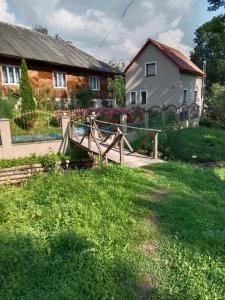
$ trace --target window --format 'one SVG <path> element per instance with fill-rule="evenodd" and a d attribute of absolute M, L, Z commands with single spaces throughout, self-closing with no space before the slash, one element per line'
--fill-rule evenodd
<path fill-rule="evenodd" d="M 140 100 L 141 104 L 146 104 L 147 102 L 147 91 L 142 91 L 140 92 L 141 100 L 140 98 L 141 102 Z"/>
<path fill-rule="evenodd" d="M 184 91 L 183 98 L 183 104 L 186 104 L 187 102 L 187 98 L 188 90 L 184 89 L 183 93 Z"/>
<path fill-rule="evenodd" d="M 150 63 L 146 63 L 145 66 L 145 76 L 148 77 L 152 76 L 156 76 L 156 62 L 152 62 Z"/>
<path fill-rule="evenodd" d="M 67 86 L 66 79 L 66 73 L 62 72 L 55 72 L 53 73 L 54 81 L 54 87 L 59 88 L 65 88 Z"/>
<path fill-rule="evenodd" d="M 90 88 L 94 91 L 100 91 L 100 78 L 96 76 L 91 76 L 90 79 Z"/>
<path fill-rule="evenodd" d="M 3 74 L 3 82 L 6 84 L 17 84 L 17 86 L 20 82 L 20 68 L 17 66 L 2 66 Z"/>
<path fill-rule="evenodd" d="M 135 91 L 131 91 L 130 94 L 130 103 L 132 104 L 136 104 L 137 100 L 137 92 Z"/>
<path fill-rule="evenodd" d="M 194 103 L 196 103 L 198 99 L 198 98 L 197 95 L 198 97 L 198 92 L 196 91 L 194 91 Z"/>

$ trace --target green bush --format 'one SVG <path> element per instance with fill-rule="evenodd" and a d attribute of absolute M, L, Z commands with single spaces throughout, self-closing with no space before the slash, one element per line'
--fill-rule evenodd
<path fill-rule="evenodd" d="M 76 98 L 78 99 L 77 103 L 78 107 L 85 108 L 90 108 L 91 104 L 91 102 L 94 98 L 95 97 L 95 93 L 90 89 L 82 89 L 76 92 L 75 93 Z"/>
<path fill-rule="evenodd" d="M 207 128 L 200 127 L 198 128 L 189 128 L 180 130 L 170 131 L 166 131 L 160 134 L 159 149 L 163 157 L 168 159 L 184 161 L 185 162 L 210 162 L 221 161 L 225 160 L 225 132 L 219 129 Z"/>
<path fill-rule="evenodd" d="M 28 157 L 16 159 L 8 159 L 0 160 L 0 169 L 7 168 L 16 167 L 14 166 L 32 165 L 40 163 L 44 168 L 45 166 L 46 170 L 50 170 L 51 171 L 56 164 L 56 162 L 66 160 L 70 160 L 70 156 L 69 155 L 61 154 L 48 154 L 50 155 L 43 156 L 39 156 L 33 155 Z"/>
<path fill-rule="evenodd" d="M 34 101 L 32 88 L 30 83 L 28 75 L 28 71 L 25 59 L 22 59 L 21 70 L 20 88 L 21 102 L 21 112 L 23 113 L 27 112 L 34 111 L 36 107 L 35 101 Z"/>
<path fill-rule="evenodd" d="M 4 97 L 0 95 L 0 118 L 6 118 L 11 119 L 13 116 L 13 111 L 16 103 L 16 99 L 13 97 L 12 96 Z"/>
<path fill-rule="evenodd" d="M 200 119 L 200 126 L 205 127 L 212 128 L 216 128 L 225 130 L 225 124 L 224 122 L 220 122 L 213 119 L 209 117 L 204 117 Z"/>

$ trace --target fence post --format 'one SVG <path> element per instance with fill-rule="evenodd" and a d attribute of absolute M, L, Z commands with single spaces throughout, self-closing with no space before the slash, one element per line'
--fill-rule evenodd
<path fill-rule="evenodd" d="M 61 125 L 63 141 L 63 146 L 61 152 L 65 153 L 68 149 L 69 151 L 70 145 L 70 141 L 69 143 L 70 135 L 70 118 L 65 112 L 61 119 Z"/>
<path fill-rule="evenodd" d="M 154 134 L 153 149 L 153 157 L 154 159 L 158 159 L 158 132 L 155 132 Z"/>
<path fill-rule="evenodd" d="M 144 116 L 145 128 L 149 128 L 149 111 L 144 111 Z"/>
<path fill-rule="evenodd" d="M 11 136 L 10 121 L 7 119 L 0 119 L 0 135 L 2 143 L 2 153 L 3 159 L 10 158 L 13 156 L 12 149 L 12 141 Z M 0 154 L 1 156 L 1 152 Z"/>
<path fill-rule="evenodd" d="M 120 124 L 123 125 L 127 126 L 127 115 L 128 114 L 124 113 L 120 115 Z M 126 133 L 127 131 L 127 127 L 122 126 L 122 128 L 121 129 L 123 133 Z"/>
<path fill-rule="evenodd" d="M 123 134 L 121 134 L 120 143 L 119 147 L 120 153 L 120 164 L 123 164 L 124 162 L 124 143 Z"/>

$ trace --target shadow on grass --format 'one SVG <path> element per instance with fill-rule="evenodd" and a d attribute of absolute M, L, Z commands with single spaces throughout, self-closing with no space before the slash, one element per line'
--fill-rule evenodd
<path fill-rule="evenodd" d="M 135 286 L 136 279 L 134 270 L 128 261 L 116 261 L 112 264 L 108 264 L 91 243 L 81 237 L 77 236 L 74 232 L 63 232 L 45 240 L 39 240 L 38 237 L 30 236 L 17 235 L 13 237 L 5 236 L 1 236 L 0 261 L 0 299 L 7 299 L 85 299 L 122 299 L 136 299 L 137 293 Z"/>
<path fill-rule="evenodd" d="M 154 199 L 150 193 L 149 197 L 149 201 L 138 199 L 136 202 L 137 205 L 148 209 L 156 215 L 159 219 L 158 226 L 161 233 L 174 239 L 175 238 L 184 244 L 185 247 L 195 247 L 200 249 L 202 253 L 208 253 L 216 258 L 220 255 L 224 256 L 225 238 L 224 232 L 225 216 L 225 182 L 220 177 L 216 175 L 213 169 L 203 170 L 195 166 L 184 164 L 173 164 L 168 163 L 155 165 L 150 167 L 160 178 L 158 186 L 158 190 L 165 188 L 165 194 L 161 195 L 161 199 Z M 170 188 L 166 191 L 168 185 Z"/>

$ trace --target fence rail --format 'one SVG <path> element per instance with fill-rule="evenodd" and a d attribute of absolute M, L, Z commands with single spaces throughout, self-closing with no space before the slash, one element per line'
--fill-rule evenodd
<path fill-rule="evenodd" d="M 119 161 L 121 164 L 124 163 L 125 156 L 135 152 L 135 151 L 128 140 L 125 133 L 123 129 L 130 129 L 134 130 L 136 129 L 146 131 L 148 132 L 144 142 L 150 138 L 153 142 L 153 158 L 158 160 L 158 133 L 162 130 L 153 129 L 141 128 L 129 126 L 122 124 L 114 124 L 109 122 L 98 120 L 94 117 L 91 116 L 89 120 L 89 124 L 87 124 L 71 120 L 70 125 L 70 137 L 72 141 L 76 143 L 82 147 L 98 154 L 103 157 L 107 162 L 108 158 L 112 160 L 112 156 L 115 156 L 115 148 L 119 154 Z M 110 125 L 111 131 L 104 128 L 100 128 L 98 124 Z M 124 145 L 128 149 L 126 151 Z M 81 132 L 80 128 L 84 129 Z"/>

